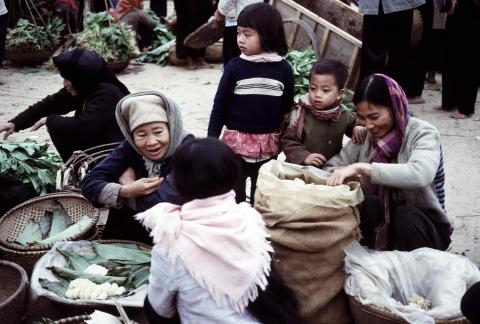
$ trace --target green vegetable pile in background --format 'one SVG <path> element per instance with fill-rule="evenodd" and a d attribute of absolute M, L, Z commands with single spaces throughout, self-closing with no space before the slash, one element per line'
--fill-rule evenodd
<path fill-rule="evenodd" d="M 147 12 L 156 23 L 156 26 L 153 31 L 154 35 L 153 39 L 152 44 L 149 48 L 149 51 L 141 55 L 137 59 L 137 61 L 142 62 L 149 63 L 153 63 L 161 65 L 166 65 L 170 63 L 169 58 L 169 50 L 172 45 L 175 44 L 175 37 L 172 32 L 168 29 L 152 11 Z"/>
<path fill-rule="evenodd" d="M 13 29 L 9 30 L 6 39 L 6 49 L 13 51 L 22 51 L 26 52 L 28 51 L 51 50 L 56 49 L 54 48 L 60 44 L 60 35 L 65 27 L 61 20 L 57 17 L 55 17 L 48 22 L 47 26 L 38 26 L 25 19 L 19 19 L 19 20 Z"/>
<path fill-rule="evenodd" d="M 60 157 L 56 152 L 49 150 L 48 143 L 45 142 L 40 144 L 33 140 L 28 139 L 21 143 L 12 143 L 0 142 L 0 174 L 10 174 L 16 176 L 21 179 L 23 183 L 30 183 L 38 194 L 44 194 L 53 191 L 55 187 L 56 172 L 60 168 L 62 161 Z"/>
<path fill-rule="evenodd" d="M 131 59 L 135 54 L 135 41 L 134 34 L 130 27 L 123 25 L 117 22 L 106 12 L 93 13 L 88 12 L 86 16 L 86 23 L 83 31 L 76 35 L 76 46 L 97 52 L 108 62 L 125 61 Z"/>
<path fill-rule="evenodd" d="M 65 297 L 65 293 L 71 281 L 78 278 L 84 278 L 98 284 L 106 282 L 118 284 L 126 288 L 127 293 L 147 283 L 150 270 L 151 252 L 144 249 L 135 244 L 100 244 L 91 242 L 94 253 L 86 254 L 76 253 L 58 249 L 68 262 L 66 267 L 48 267 L 58 278 L 59 282 L 52 282 L 46 279 L 39 279 L 40 283 L 43 288 L 53 292 L 61 297 Z M 92 264 L 96 264 L 104 267 L 108 269 L 107 275 L 96 275 L 83 272 Z"/>
<path fill-rule="evenodd" d="M 86 215 L 81 217 L 80 220 L 72 225 L 72 220 L 59 201 L 53 200 L 52 212 L 46 210 L 44 215 L 38 223 L 32 220 L 29 221 L 23 232 L 19 235 L 15 241 L 16 242 L 23 245 L 50 244 L 66 239 L 82 232 L 92 225 L 93 219 Z"/>

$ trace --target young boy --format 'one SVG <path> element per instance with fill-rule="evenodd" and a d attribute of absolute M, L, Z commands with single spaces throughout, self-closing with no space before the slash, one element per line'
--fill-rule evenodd
<path fill-rule="evenodd" d="M 363 142 L 366 135 L 365 127 L 356 126 L 356 118 L 355 114 L 345 109 L 342 102 L 343 89 L 348 76 L 348 71 L 345 65 L 338 61 L 330 59 L 323 59 L 316 63 L 312 68 L 310 75 L 309 93 L 301 98 L 295 106 L 289 116 L 289 123 L 282 133 L 280 141 L 282 149 L 286 156 L 286 161 L 292 163 L 320 167 L 329 159 L 338 153 L 342 148 L 343 134 L 353 138 L 354 142 Z"/>

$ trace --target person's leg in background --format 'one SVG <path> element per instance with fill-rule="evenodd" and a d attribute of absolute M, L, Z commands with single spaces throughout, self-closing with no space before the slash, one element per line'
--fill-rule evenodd
<path fill-rule="evenodd" d="M 361 231 L 362 237 L 359 243 L 371 249 L 375 249 L 375 228 L 379 225 L 384 221 L 384 211 L 380 203 L 379 196 L 371 194 L 366 194 L 364 200 L 361 205 L 360 210 L 360 224 L 359 226 Z"/>
<path fill-rule="evenodd" d="M 229 26 L 225 27 L 223 39 L 222 50 L 223 61 L 223 65 L 226 66 L 229 61 L 233 58 L 239 56 L 241 52 L 238 46 L 237 41 L 237 26 Z"/>
<path fill-rule="evenodd" d="M 5 51 L 5 42 L 7 33 L 8 13 L 7 14 L 1 15 L 0 18 L 0 68 L 2 65 L 2 63 L 4 59 Z"/>

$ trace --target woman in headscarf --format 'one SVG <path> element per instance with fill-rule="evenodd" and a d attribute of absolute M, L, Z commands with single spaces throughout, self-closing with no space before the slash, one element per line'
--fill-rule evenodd
<path fill-rule="evenodd" d="M 387 198 L 390 204 L 390 248 L 398 250 L 408 251 L 423 247 L 427 247 L 446 250 L 450 242 L 451 226 L 445 210 L 444 179 L 443 158 L 439 132 L 434 126 L 425 121 L 409 116 L 407 99 L 403 90 L 396 81 L 382 74 L 374 74 L 361 81 L 354 95 L 353 101 L 357 108 L 357 115 L 360 123 L 368 129 L 368 136 L 363 144 L 349 143 L 345 145 L 341 152 L 325 163 L 324 169 L 334 172 L 326 183 L 333 186 L 340 185 L 353 178 L 362 179 L 365 198 L 360 210 L 361 218 L 360 222 L 363 238 L 362 243 L 371 248 L 375 248 L 375 228 L 384 220 L 384 210 L 379 202 Z"/>
<path fill-rule="evenodd" d="M 156 25 L 155 21 L 143 10 L 143 0 L 119 0 L 114 9 L 109 9 L 110 13 L 116 20 L 129 26 L 135 31 L 136 35 L 137 44 L 140 50 L 145 50 L 149 45 L 150 47 L 153 37 L 153 30 Z"/>
<path fill-rule="evenodd" d="M 115 109 L 117 102 L 129 92 L 126 86 L 120 82 L 106 64 L 103 58 L 95 52 L 82 49 L 75 49 L 61 54 L 53 58 L 54 63 L 63 78 L 64 88 L 55 93 L 32 105 L 5 124 L 0 124 L 0 132 L 5 131 L 4 140 L 13 132 L 25 129 L 33 125 L 32 131 L 46 124 L 51 140 L 64 161 L 68 159 L 75 150 L 82 150 L 104 144 L 121 141 L 123 137 L 115 118 Z M 74 116 L 62 116 L 74 110 Z"/>
<path fill-rule="evenodd" d="M 178 204 L 185 202 L 173 187 L 170 172 L 172 168 L 171 159 L 182 144 L 192 140 L 193 136 L 185 131 L 183 127 L 180 109 L 174 101 L 159 92 L 151 91 L 146 91 L 128 95 L 117 104 L 116 114 L 117 120 L 125 139 L 114 151 L 90 171 L 82 181 L 81 186 L 83 195 L 95 205 L 116 207 L 111 209 L 104 237 L 141 240 L 139 241 L 149 242 L 148 234 L 132 216 L 138 211 L 143 211 L 160 202 L 168 202 Z"/>

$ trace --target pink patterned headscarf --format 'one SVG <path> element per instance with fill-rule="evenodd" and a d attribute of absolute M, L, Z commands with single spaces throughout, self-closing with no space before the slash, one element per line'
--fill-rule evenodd
<path fill-rule="evenodd" d="M 395 122 L 394 127 L 390 132 L 381 138 L 376 138 L 372 136 L 370 140 L 372 141 L 374 148 L 370 156 L 370 162 L 389 163 L 398 153 L 402 144 L 409 116 L 408 109 L 408 103 L 406 95 L 400 85 L 394 79 L 382 74 L 374 74 L 385 79 L 390 95 Z"/>

